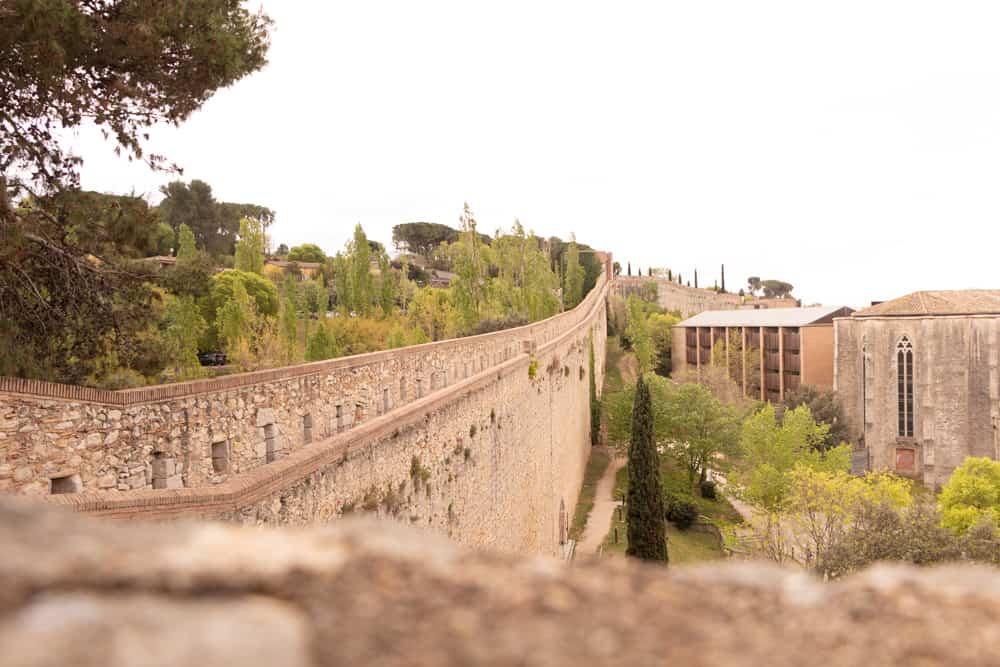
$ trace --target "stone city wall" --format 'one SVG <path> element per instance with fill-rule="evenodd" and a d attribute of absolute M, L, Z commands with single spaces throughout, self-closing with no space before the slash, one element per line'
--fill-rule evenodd
<path fill-rule="evenodd" d="M 687 287 L 665 279 L 657 278 L 619 277 L 615 280 L 613 288 L 616 295 L 626 298 L 632 294 L 639 295 L 644 284 L 655 284 L 657 288 L 658 305 L 665 310 L 678 311 L 686 318 L 708 310 L 734 310 L 740 308 L 741 300 L 737 294 L 721 294 L 710 290 Z"/>
<path fill-rule="evenodd" d="M 524 345 L 543 346 L 583 320 L 605 287 L 603 280 L 581 307 L 541 322 L 505 331 L 394 350 L 199 381 L 119 391 L 109 391 L 0 376 L 0 492 L 34 495 L 80 491 L 196 487 L 223 483 L 227 479 L 283 457 L 305 445 L 337 433 L 523 354 Z"/>
<path fill-rule="evenodd" d="M 557 553 L 564 539 L 589 452 L 589 349 L 593 338 L 597 385 L 603 382 L 607 285 L 602 280 L 579 308 L 533 327 L 372 355 L 379 362 L 361 363 L 359 356 L 335 373 L 328 366 L 309 376 L 223 390 L 220 395 L 192 396 L 127 407 L 23 396 L 4 396 L 4 407 L 20 421 L 6 441 L 42 443 L 49 455 L 66 449 L 76 467 L 56 469 L 40 456 L 29 462 L 48 475 L 68 470 L 79 476 L 81 486 L 99 477 L 81 474 L 83 460 L 124 459 L 142 462 L 117 474 L 117 480 L 136 478 L 136 488 L 102 492 L 99 484 L 63 494 L 57 487 L 67 475 L 54 477 L 35 492 L 52 493 L 50 500 L 82 512 L 115 517 L 205 517 L 251 524 L 309 524 L 364 510 L 430 528 L 470 545 L 523 552 Z M 397 386 L 401 377 L 413 382 L 457 367 L 460 379 L 469 365 L 468 377 L 451 383 L 443 379 L 422 396 L 408 385 L 405 405 L 380 407 L 338 425 L 336 408 L 380 388 Z M 90 432 L 79 433 L 62 448 L 51 435 L 63 422 L 85 423 L 101 436 L 102 447 L 90 446 Z M 236 454 L 229 461 L 244 469 L 220 472 L 218 440 Z M 147 444 L 141 439 L 152 422 L 163 438 Z M 315 436 L 293 430 L 310 414 Z M 477 352 L 493 362 L 479 372 Z M 128 427 L 132 446 L 121 444 Z M 103 449 L 110 431 L 119 434 Z M 476 366 L 461 354 L 468 348 Z M 280 454 L 265 466 L 270 452 Z M 266 441 L 286 438 L 273 447 Z M 162 468 L 165 459 L 176 469 Z"/>

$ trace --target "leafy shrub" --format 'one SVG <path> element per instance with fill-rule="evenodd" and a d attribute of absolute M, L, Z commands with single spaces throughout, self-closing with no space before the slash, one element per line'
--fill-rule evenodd
<path fill-rule="evenodd" d="M 964 533 L 980 522 L 992 523 L 995 527 L 1000 528 L 1000 463 L 985 457 L 969 457 L 953 473 L 942 491 L 940 498 L 943 525 L 957 533 Z"/>
<path fill-rule="evenodd" d="M 676 495 L 667 495 L 664 500 L 667 520 L 675 524 L 676 527 L 681 530 L 686 530 L 696 521 L 699 513 L 696 505 L 690 496 Z"/>
<path fill-rule="evenodd" d="M 700 482 L 699 491 L 702 498 L 713 500 L 717 499 L 717 492 L 716 483 L 711 480 L 704 480 Z"/>
<path fill-rule="evenodd" d="M 923 499 L 906 508 L 897 509 L 886 503 L 876 502 L 867 499 L 862 501 L 848 530 L 817 554 L 816 572 L 827 578 L 836 578 L 864 568 L 878 561 L 900 561 L 920 565 L 963 560 L 997 563 L 1000 558 L 1000 535 L 985 522 L 978 524 L 965 535 L 958 535 L 941 524 L 941 514 L 930 499 Z"/>

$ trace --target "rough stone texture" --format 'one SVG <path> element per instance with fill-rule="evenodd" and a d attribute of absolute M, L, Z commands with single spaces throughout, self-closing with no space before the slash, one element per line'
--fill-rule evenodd
<path fill-rule="evenodd" d="M 0 377 L 0 492 L 45 496 L 54 488 L 50 480 L 79 474 L 81 491 L 210 486 L 282 458 L 310 443 L 343 431 L 525 354 L 525 341 L 533 350 L 553 341 L 595 316 L 593 304 L 604 299 L 607 284 L 602 279 L 584 302 L 574 310 L 537 323 L 505 331 L 382 352 L 208 380 L 115 392 Z M 154 459 L 174 464 L 174 474 L 157 476 L 152 469 Z M 226 443 L 227 462 L 213 456 L 213 444 Z"/>
<path fill-rule="evenodd" d="M 835 387 L 843 402 L 845 415 L 853 436 L 864 441 L 872 469 L 892 470 L 920 479 L 932 488 L 942 486 L 956 467 L 968 456 L 1000 458 L 1000 316 L 927 316 L 923 317 L 859 317 L 835 319 Z M 898 437 L 898 385 L 896 345 L 905 334 L 913 345 L 914 432 L 912 438 Z M 896 464 L 913 461 L 913 468 L 903 468 Z"/>
<path fill-rule="evenodd" d="M 687 287 L 665 279 L 655 278 L 619 277 L 614 282 L 613 287 L 616 294 L 626 298 L 631 294 L 639 294 L 643 284 L 653 283 L 657 285 L 658 305 L 667 310 L 678 311 L 686 318 L 708 310 L 733 310 L 740 306 L 739 295 L 730 293 L 722 294 L 706 289 Z"/>
<path fill-rule="evenodd" d="M 597 386 L 602 384 L 606 330 L 605 286 L 600 284 L 579 309 L 548 322 L 545 332 L 558 331 L 559 336 L 529 339 L 531 353 L 521 352 L 469 378 L 462 379 L 335 434 L 287 451 L 268 444 L 267 426 L 276 423 L 285 404 L 261 404 L 251 424 L 264 425 L 264 453 L 274 461 L 228 477 L 219 484 L 180 489 L 182 463 L 163 453 L 155 453 L 147 465 L 130 468 L 128 474 L 136 478 L 133 487 L 149 483 L 154 487 L 119 491 L 87 490 L 48 496 L 47 500 L 85 512 L 121 518 L 211 518 L 256 525 L 302 525 L 324 523 L 354 512 L 367 512 L 426 527 L 468 545 L 524 553 L 558 554 L 564 542 L 589 452 L 589 342 L 593 338 Z M 330 407 L 321 394 L 311 409 L 315 415 Z M 209 465 L 216 465 L 214 436 L 206 447 Z"/>
<path fill-rule="evenodd" d="M 927 569 L 882 566 L 837 584 L 825 584 L 799 573 L 751 562 L 671 571 L 618 559 L 580 561 L 568 567 L 554 560 L 470 552 L 422 531 L 386 522 L 351 520 L 312 530 L 256 530 L 213 524 L 116 524 L 59 513 L 26 500 L 0 501 L 0 640 L 5 665 L 57 666 L 192 665 L 437 665 L 602 665 L 771 666 L 994 665 L 1000 642 L 1000 571 L 970 567 Z"/>

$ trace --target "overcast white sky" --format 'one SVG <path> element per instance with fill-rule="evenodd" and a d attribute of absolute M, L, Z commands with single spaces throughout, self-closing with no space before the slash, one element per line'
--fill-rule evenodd
<path fill-rule="evenodd" d="M 791 281 L 804 301 L 857 306 L 919 289 L 1000 288 L 995 258 L 1000 197 L 1000 2 L 845 1 L 573 2 L 318 2 L 271 0 L 262 5 L 275 21 L 269 67 L 220 92 L 183 126 L 155 131 L 151 147 L 184 166 L 184 177 L 207 180 L 220 200 L 260 203 L 277 210 L 274 243 L 316 242 L 329 253 L 341 248 L 359 221 L 373 238 L 389 243 L 393 224 L 423 219 L 455 225 L 464 201 L 471 203 L 483 232 L 510 225 L 515 216 L 538 234 L 577 238 L 634 265 L 669 267 L 710 286 L 725 262 L 729 289 L 737 289 L 748 274 Z M 152 200 L 167 177 L 116 159 L 97 136 L 83 132 L 76 147 L 85 158 L 83 186 L 104 191 L 148 193 Z"/>

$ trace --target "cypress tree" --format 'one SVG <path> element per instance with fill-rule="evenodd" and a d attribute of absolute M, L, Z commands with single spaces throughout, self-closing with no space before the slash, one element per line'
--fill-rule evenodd
<path fill-rule="evenodd" d="M 694 287 L 697 288 L 698 286 L 698 276 L 696 268 L 694 271 Z"/>
<path fill-rule="evenodd" d="M 725 268 L 723 263 L 721 266 L 721 290 L 724 294 L 726 292 L 725 283 Z"/>
<path fill-rule="evenodd" d="M 627 270 L 627 274 L 628 276 L 632 276 L 631 264 L 628 262 Z"/>
<path fill-rule="evenodd" d="M 633 408 L 631 436 L 628 461 L 629 484 L 627 502 L 627 528 L 628 542 L 627 555 L 646 560 L 667 561 L 665 513 L 661 488 L 659 458 L 654 441 L 651 396 L 641 374 L 637 382 Z"/>
<path fill-rule="evenodd" d="M 672 270 L 668 269 L 667 272 L 667 279 L 672 282 L 673 280 Z"/>

